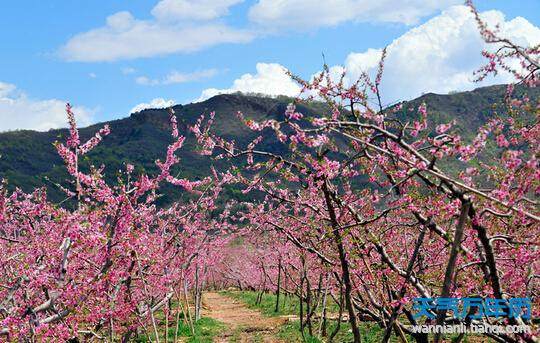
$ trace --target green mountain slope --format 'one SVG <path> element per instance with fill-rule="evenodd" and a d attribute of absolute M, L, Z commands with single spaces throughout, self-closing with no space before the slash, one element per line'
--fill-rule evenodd
<path fill-rule="evenodd" d="M 217 162 L 197 154 L 195 150 L 195 139 L 186 127 L 194 124 L 199 116 L 214 111 L 216 115 L 215 130 L 225 138 L 233 139 L 241 145 L 248 143 L 256 136 L 244 127 L 236 117 L 237 111 L 242 111 L 246 117 L 258 120 L 266 118 L 283 118 L 286 107 L 291 99 L 284 97 L 270 98 L 236 94 L 217 96 L 200 103 L 175 106 L 180 132 L 187 137 L 185 145 L 178 153 L 182 163 L 172 171 L 184 177 L 201 178 L 208 175 L 212 163 L 218 163 L 217 168 L 222 167 L 225 161 Z M 123 164 L 128 162 L 134 164 L 139 171 L 156 172 L 154 161 L 159 158 L 164 159 L 167 146 L 171 141 L 167 110 L 155 109 L 132 114 L 129 118 L 107 122 L 111 127 L 111 134 L 82 161 L 82 167 L 87 168 L 90 164 L 106 166 L 105 172 L 108 179 L 114 179 L 118 170 L 123 168 Z M 45 185 L 48 187 L 49 197 L 54 201 L 61 201 L 65 195 L 53 184 L 58 183 L 66 185 L 67 174 L 62 163 L 53 146 L 54 141 L 64 141 L 69 132 L 65 129 L 38 132 L 26 130 L 0 133 L 0 178 L 7 178 L 10 188 L 19 187 L 26 191 Z M 427 104 L 430 114 L 438 121 L 449 121 L 454 118 L 465 135 L 472 135 L 475 129 L 482 124 L 499 109 L 492 104 L 503 101 L 505 86 L 492 86 L 472 91 L 447 95 L 426 94 L 405 105 L 413 108 L 423 101 Z M 308 116 L 325 110 L 323 105 L 315 103 L 308 106 L 299 106 L 298 110 Z M 165 203 L 184 195 L 178 189 L 168 186 L 165 190 L 166 195 L 159 202 Z M 79 130 L 83 141 L 92 136 L 105 122 Z M 283 147 L 276 141 L 268 141 L 266 148 L 276 151 Z M 532 89 L 529 96 L 538 98 L 540 91 Z M 237 191 L 233 196 L 242 197 Z M 233 194 L 235 190 L 227 190 Z"/>

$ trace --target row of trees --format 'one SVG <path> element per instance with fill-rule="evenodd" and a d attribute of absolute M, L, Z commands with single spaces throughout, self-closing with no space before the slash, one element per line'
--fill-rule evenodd
<path fill-rule="evenodd" d="M 384 342 L 394 335 L 406 342 L 408 334 L 419 342 L 428 342 L 428 335 L 414 332 L 409 327 L 425 320 L 414 316 L 411 298 L 476 296 L 501 299 L 530 297 L 533 301 L 533 318 L 538 317 L 540 268 L 538 195 L 540 191 L 538 99 L 514 99 L 511 86 L 505 99 L 506 115 L 493 115 L 470 143 L 460 136 L 452 123 L 433 123 L 425 103 L 413 109 L 400 105 L 384 108 L 379 91 L 385 55 L 374 78 L 366 74 L 350 85 L 344 75 L 333 77 L 327 67 L 310 82 L 294 77 L 302 85 L 304 96 L 297 101 L 325 100 L 328 112 L 307 118 L 291 104 L 282 118 L 256 122 L 239 113 L 239 120 L 261 135 L 245 147 L 213 134 L 213 116 L 201 118 L 191 129 L 205 156 L 230 159 L 234 167 L 197 181 L 174 177 L 170 169 L 180 162 L 174 153 L 184 144 L 171 110 L 171 140 L 164 161 L 157 161 L 158 175 L 135 175 L 132 165 L 126 165 L 114 185 L 103 181 L 104 166 L 85 168 L 78 162 L 110 132 L 106 126 L 86 143 L 81 143 L 71 108 L 67 107 L 70 130 L 68 141 L 55 144 L 73 180 L 64 189 L 72 206 L 61 207 L 48 201 L 43 188 L 29 194 L 8 192 L 4 184 L 0 191 L 0 339 L 27 341 L 93 340 L 128 341 L 143 331 L 159 340 L 157 313 L 162 311 L 166 327 L 176 327 L 181 317 L 192 325 L 200 316 L 202 290 L 206 288 L 235 286 L 299 297 L 301 333 L 334 338 L 338 330 L 326 330 L 329 317 L 348 324 L 355 342 L 361 342 L 360 323 L 368 321 L 384 329 Z M 493 54 L 485 53 L 489 64 L 478 72 L 480 78 L 503 67 L 528 86 L 538 86 L 538 49 L 521 48 L 497 37 L 497 32 L 490 31 L 477 15 L 483 37 L 489 42 L 506 45 Z M 189 198 L 162 209 L 154 205 L 161 184 L 169 182 L 192 194 Z M 224 186 L 233 185 L 254 196 L 252 202 L 215 205 Z M 537 330 L 530 334 L 488 334 L 499 342 L 537 341 Z M 482 321 L 535 325 L 529 318 L 469 318 L 467 324 Z M 449 313 L 430 311 L 439 325 L 455 321 Z M 260 148 L 266 140 L 277 141 L 280 148 L 269 151 Z M 508 59 L 521 61 L 520 70 L 510 69 Z M 327 314 L 331 303 L 338 313 Z"/>
<path fill-rule="evenodd" d="M 10 341 L 54 341 L 102 339 L 128 341 L 142 331 L 159 338 L 155 313 L 160 310 L 171 324 L 178 322 L 181 313 L 191 324 L 200 317 L 201 297 L 209 269 L 218 258 L 214 257 L 229 238 L 219 233 L 229 231 L 227 208 L 216 214 L 215 202 L 226 179 L 215 174 L 202 181 L 191 181 L 173 177 L 170 173 L 171 167 L 179 162 L 174 152 L 182 146 L 184 138 L 178 134 L 175 115 L 171 113 L 172 143 L 168 148 L 165 161 L 155 161 L 161 173 L 153 177 L 145 175 L 134 176 L 134 166 L 127 164 L 114 185 L 107 184 L 103 178 L 103 168 L 92 167 L 84 173 L 78 161 L 110 132 L 106 126 L 86 143 L 81 143 L 71 108 L 68 104 L 67 111 L 70 127 L 70 135 L 66 144 L 56 143 L 57 149 L 74 181 L 63 190 L 67 193 L 66 203 L 70 201 L 76 205 L 65 208 L 48 202 L 44 189 L 39 189 L 31 194 L 25 194 L 18 190 L 10 194 L 4 184 L 0 189 L 0 249 L 1 253 L 0 276 L 0 336 Z M 163 209 L 156 207 L 153 203 L 159 195 L 159 186 L 166 181 L 193 193 L 192 200 Z M 188 298 L 196 300 L 195 312 L 191 313 Z"/>
<path fill-rule="evenodd" d="M 472 142 L 465 141 L 454 128 L 455 122 L 434 123 L 425 104 L 410 109 L 399 105 L 384 109 L 379 91 L 385 54 L 373 79 L 365 73 L 356 83 L 346 85 L 345 73 L 337 79 L 326 69 L 309 82 L 293 76 L 303 87 L 304 98 L 324 99 L 330 109 L 325 116 L 305 118 L 291 103 L 282 120 L 253 121 L 238 115 L 252 131 L 261 132 L 261 136 L 244 148 L 210 133 L 209 126 L 199 125 L 194 130 L 207 153 L 233 160 L 246 159 L 247 168 L 235 176 L 248 192 L 264 193 L 264 202 L 249 205 L 242 218 L 247 226 L 244 239 L 256 248 L 222 267 L 223 278 L 241 286 L 294 294 L 300 299 L 301 330 L 314 334 L 313 320 L 316 310 L 324 320 L 329 297 L 339 307 L 339 318 L 345 313 L 356 343 L 361 341 L 360 321 L 376 322 L 383 330 L 385 343 L 394 334 L 404 340 L 408 334 L 419 342 L 428 342 L 428 334 L 414 332 L 409 328 L 426 320 L 413 315 L 412 298 L 480 297 L 501 299 L 532 298 L 533 318 L 538 316 L 540 264 L 538 195 L 540 191 L 538 99 L 514 98 L 512 85 L 507 89 L 504 114 L 494 114 L 479 130 Z M 489 63 L 477 73 L 479 80 L 501 69 L 512 72 L 523 86 L 534 87 L 539 83 L 538 48 L 521 48 L 487 28 L 473 7 L 485 42 L 498 44 L 496 53 L 483 52 Z M 533 334 L 486 334 L 498 342 L 538 341 L 534 323 L 525 317 L 490 318 L 468 314 L 467 324 L 484 321 L 493 324 L 533 325 Z M 266 139 L 277 139 L 287 147 L 282 153 L 258 149 Z M 450 313 L 433 311 L 431 323 L 448 324 L 457 322 Z M 317 334 L 325 334 L 321 327 Z"/>

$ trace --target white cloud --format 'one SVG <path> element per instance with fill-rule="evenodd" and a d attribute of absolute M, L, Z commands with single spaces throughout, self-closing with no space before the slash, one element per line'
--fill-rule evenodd
<path fill-rule="evenodd" d="M 65 109 L 66 101 L 62 100 L 54 99 L 41 100 L 28 97 L 25 93 L 18 91 L 15 85 L 7 83 L 0 82 L 0 131 L 4 131 L 22 129 L 29 129 L 43 131 L 53 128 L 67 127 L 67 119 Z M 89 109 L 85 107 L 74 107 L 74 112 L 79 126 L 86 126 L 92 123 L 95 110 Z"/>
<path fill-rule="evenodd" d="M 0 83 L 0 98 L 3 98 L 14 91 L 15 91 L 16 87 L 15 85 L 7 83 L 1 82 Z"/>
<path fill-rule="evenodd" d="M 140 76 L 135 78 L 135 82 L 140 85 L 152 86 L 157 85 L 159 84 L 159 80 L 155 79 L 151 79 L 145 76 Z"/>
<path fill-rule="evenodd" d="M 106 19 L 106 25 L 74 36 L 65 45 L 61 47 L 59 53 L 62 58 L 69 61 L 96 62 L 147 57 L 177 53 L 189 53 L 220 44 L 229 43 L 245 43 L 250 41 L 254 38 L 254 34 L 248 31 L 234 28 L 216 21 L 193 22 L 193 19 L 213 19 L 226 14 L 227 8 L 239 1 L 225 0 L 205 1 L 201 2 L 182 0 L 171 1 L 165 0 L 158 3 L 152 11 L 154 18 L 149 20 L 141 20 L 134 18 L 130 12 L 126 11 L 117 12 Z M 197 12 L 204 9 L 204 13 Z"/>
<path fill-rule="evenodd" d="M 110 25 L 77 35 L 68 41 L 61 51 L 61 55 L 68 61 L 96 62 L 149 57 L 174 53 L 183 53 L 192 52 L 223 43 L 243 43 L 248 42 L 254 37 L 249 32 L 234 29 L 221 24 L 207 24 L 199 26 L 166 26 L 156 22 L 135 20 L 131 25 L 120 30 Z"/>
<path fill-rule="evenodd" d="M 479 35 L 477 25 L 469 9 L 464 6 L 454 6 L 423 24 L 412 29 L 392 42 L 388 47 L 382 84 L 383 98 L 387 103 L 412 98 L 427 92 L 446 93 L 450 91 L 470 90 L 481 85 L 512 82 L 512 76 L 506 73 L 501 73 L 496 77 L 490 77 L 480 84 L 473 82 L 473 74 L 485 61 L 480 54 L 483 48 L 493 48 L 486 45 Z M 481 14 L 492 28 L 499 22 L 502 35 L 512 39 L 521 44 L 532 45 L 540 44 L 540 29 L 521 17 L 506 21 L 503 14 L 498 11 L 489 11 Z M 350 53 L 344 65 L 350 80 L 354 80 L 365 70 L 371 75 L 375 73 L 381 53 L 381 49 L 369 49 L 363 53 Z M 337 65 L 331 69 L 337 73 L 343 68 Z"/>
<path fill-rule="evenodd" d="M 200 0 L 196 1 L 190 0 L 161 0 L 152 10 L 152 14 L 159 20 L 167 21 L 188 20 L 208 20 L 217 18 L 228 14 L 228 8 L 243 1 L 244 0 Z"/>
<path fill-rule="evenodd" d="M 87 75 L 91 78 L 97 78 L 97 75 L 94 73 L 92 72 Z"/>
<path fill-rule="evenodd" d="M 322 1 L 318 0 L 260 0 L 249 9 L 249 20 L 272 29 L 291 28 L 303 30 L 326 26 L 333 26 L 347 21 L 362 22 L 378 22 L 401 23 L 409 25 L 417 23 L 420 18 L 430 15 L 453 4 L 463 3 L 462 0 L 335 0 Z"/>
<path fill-rule="evenodd" d="M 128 75 L 132 74 L 136 72 L 136 69 L 135 69 L 131 67 L 125 67 L 121 69 L 122 74 L 127 75 Z"/>
<path fill-rule="evenodd" d="M 163 78 L 161 79 L 151 79 L 145 76 L 141 76 L 136 78 L 135 80 L 137 84 L 149 86 L 174 84 L 191 82 L 213 77 L 218 73 L 218 69 L 206 69 L 193 72 L 185 73 L 179 72 L 175 70 L 172 71 Z"/>
<path fill-rule="evenodd" d="M 479 35 L 477 25 L 468 7 L 464 6 L 453 6 L 420 26 L 413 28 L 393 41 L 388 47 L 381 90 L 385 104 L 414 98 L 426 92 L 445 93 L 452 91 L 464 91 L 491 84 L 506 83 L 513 81 L 513 77 L 507 73 L 501 72 L 497 77 L 489 77 L 480 84 L 475 82 L 473 73 L 486 62 L 481 55 L 482 49 L 494 49 L 484 42 Z M 204 90 L 197 101 L 201 101 L 218 94 L 238 92 L 296 96 L 300 90 L 299 86 L 285 74 L 285 68 L 278 64 L 257 63 L 257 74 L 246 74 L 235 80 L 230 88 L 220 89 L 212 88 Z M 500 26 L 501 36 L 508 37 L 519 44 L 532 46 L 540 44 L 540 29 L 521 17 L 506 21 L 503 13 L 496 11 L 488 11 L 481 14 L 490 27 Z M 382 50 L 372 48 L 360 53 L 350 53 L 343 66 L 336 66 L 329 68 L 333 76 L 339 76 L 345 67 L 347 73 L 347 82 L 355 81 L 365 71 L 372 76 L 376 73 Z"/>
<path fill-rule="evenodd" d="M 286 73 L 286 69 L 279 64 L 273 63 L 257 63 L 256 68 L 257 73 L 253 75 L 248 73 L 235 80 L 230 88 L 222 89 L 210 88 L 203 91 L 200 98 L 195 101 L 202 101 L 219 94 L 224 94 L 237 92 L 250 93 L 260 93 L 273 96 L 282 95 L 295 96 L 300 93 L 300 88 L 297 83 L 292 80 Z"/>
<path fill-rule="evenodd" d="M 166 100 L 162 98 L 154 98 L 148 103 L 141 103 L 133 107 L 130 111 L 130 113 L 134 113 L 139 112 L 146 109 L 167 108 L 173 106 L 176 102 L 172 99 Z"/>

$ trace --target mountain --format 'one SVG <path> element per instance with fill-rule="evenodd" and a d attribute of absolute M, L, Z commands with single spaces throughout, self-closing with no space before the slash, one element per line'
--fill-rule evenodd
<path fill-rule="evenodd" d="M 124 163 L 131 163 L 136 166 L 136 172 L 156 173 L 157 169 L 154 163 L 156 159 L 164 160 L 167 147 L 172 141 L 168 112 L 164 109 L 150 109 L 135 113 L 126 118 L 97 124 L 80 129 L 81 142 L 85 141 L 95 134 L 104 124 L 109 124 L 112 132 L 80 162 L 83 171 L 93 164 L 99 167 L 102 164 L 106 166 L 105 172 L 107 180 L 114 180 L 118 170 L 124 169 Z M 179 132 L 187 138 L 184 145 L 176 154 L 182 159 L 178 166 L 172 170 L 172 174 L 190 178 L 202 178 L 209 175 L 211 165 L 221 166 L 227 161 L 212 161 L 207 157 L 199 155 L 196 151 L 196 140 L 188 129 L 202 115 L 215 111 L 214 129 L 225 138 L 235 140 L 241 147 L 257 137 L 238 120 L 236 113 L 241 110 L 247 118 L 258 120 L 284 115 L 287 105 L 292 99 L 284 97 L 270 98 L 235 94 L 216 96 L 203 102 L 186 105 L 177 105 L 173 107 L 177 116 Z M 68 129 L 57 129 L 44 132 L 25 130 L 0 133 L 0 178 L 7 178 L 9 188 L 19 187 L 27 192 L 46 184 L 50 198 L 54 201 L 63 201 L 64 193 L 53 184 L 65 185 L 68 178 L 63 162 L 53 145 L 55 141 L 63 142 L 69 134 Z M 166 203 L 183 195 L 179 188 L 165 185 L 164 190 L 165 195 L 157 202 Z M 299 110 L 309 116 L 323 110 L 321 105 L 315 104 L 309 107 L 299 105 Z M 280 146 L 277 141 L 270 143 L 267 148 L 276 150 Z M 235 197 L 241 197 L 241 193 L 236 192 Z"/>
<path fill-rule="evenodd" d="M 237 94 L 217 95 L 203 102 L 173 106 L 177 116 L 180 133 L 187 137 L 184 147 L 178 151 L 181 161 L 179 166 L 172 171 L 184 177 L 195 178 L 202 178 L 210 172 L 211 165 L 222 166 L 227 161 L 211 161 L 206 157 L 198 155 L 195 149 L 195 139 L 188 130 L 188 126 L 193 125 L 200 115 L 215 112 L 215 131 L 228 139 L 233 139 L 241 146 L 251 141 L 256 136 L 244 127 L 236 117 L 236 112 L 241 111 L 247 117 L 256 120 L 271 118 L 283 118 L 286 106 L 292 99 L 285 97 L 272 98 Z M 154 161 L 159 158 L 164 159 L 167 145 L 172 141 L 167 111 L 163 109 L 151 109 L 132 114 L 126 118 L 98 124 L 80 129 L 81 140 L 85 141 L 105 124 L 110 124 L 111 132 L 97 148 L 90 152 L 82 163 L 82 168 L 87 168 L 91 164 L 98 166 L 104 163 L 106 176 L 110 180 L 115 178 L 118 170 L 123 168 L 124 163 L 132 163 L 137 167 L 136 171 L 156 172 Z M 67 175 L 63 163 L 52 144 L 56 141 L 64 141 L 68 134 L 67 128 L 42 132 L 23 130 L 0 133 L 0 178 L 7 178 L 9 188 L 19 187 L 27 192 L 46 184 L 49 196 L 53 201 L 61 201 L 64 195 L 54 184 L 66 185 Z M 505 86 L 492 86 L 477 89 L 473 91 L 443 95 L 430 93 L 404 104 L 408 107 L 416 107 L 423 102 L 427 104 L 430 115 L 438 122 L 447 122 L 455 118 L 461 131 L 465 136 L 469 136 L 496 111 L 502 111 L 503 107 L 493 104 L 501 103 L 505 92 Z M 316 102 L 308 105 L 299 105 L 298 110 L 308 116 L 325 110 L 324 105 Z M 165 186 L 165 196 L 159 201 L 163 204 L 184 195 L 177 187 Z M 281 148 L 280 143 L 270 141 L 265 148 L 277 150 Z M 529 96 L 538 98 L 540 93 L 539 89 L 528 89 Z M 230 196 L 241 198 L 241 193 L 229 188 Z M 523 89 L 517 91 L 524 93 Z"/>

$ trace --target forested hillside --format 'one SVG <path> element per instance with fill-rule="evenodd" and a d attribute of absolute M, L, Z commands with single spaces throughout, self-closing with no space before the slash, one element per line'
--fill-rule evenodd
<path fill-rule="evenodd" d="M 173 171 L 182 177 L 199 179 L 209 175 L 211 164 L 208 158 L 197 153 L 193 136 L 187 128 L 194 124 L 201 114 L 209 114 L 214 111 L 216 118 L 214 128 L 219 135 L 245 145 L 257 136 L 249 130 L 237 119 L 236 112 L 241 111 L 247 117 L 258 121 L 271 118 L 283 119 L 287 104 L 294 99 L 284 97 L 274 98 L 236 94 L 216 96 L 204 102 L 173 106 L 179 122 L 179 131 L 187 137 L 184 147 L 177 153 L 183 161 L 182 167 Z M 114 179 L 124 163 L 131 163 L 138 167 L 138 172 L 156 172 L 155 159 L 161 158 L 170 140 L 168 114 L 166 109 L 149 109 L 133 114 L 129 117 L 80 129 L 80 133 L 83 140 L 89 139 L 102 124 L 110 124 L 111 134 L 94 150 L 85 157 L 82 167 L 106 165 L 105 175 L 108 180 Z M 54 141 L 62 141 L 69 134 L 67 129 L 38 132 L 25 130 L 0 133 L 0 177 L 8 180 L 10 188 L 19 187 L 27 191 L 46 184 L 49 196 L 53 201 L 61 201 L 64 195 L 55 184 L 64 182 L 68 177 L 64 166 L 53 145 Z M 417 108 L 422 102 L 426 103 L 434 122 L 444 123 L 456 119 L 456 126 L 464 137 L 470 138 L 479 126 L 486 122 L 488 118 L 505 113 L 505 107 L 493 105 L 502 102 L 505 92 L 505 86 L 491 86 L 477 89 L 473 91 L 442 95 L 430 93 L 404 104 L 404 108 Z M 298 111 L 308 116 L 325 111 L 325 106 L 315 101 L 305 105 L 298 105 Z M 181 191 L 174 187 L 166 186 L 159 203 L 164 204 L 181 196 Z M 280 144 L 274 139 L 265 148 L 271 150 L 280 150 Z M 531 97 L 538 97 L 540 92 L 537 88 L 527 89 Z M 242 197 L 240 193 L 229 189 L 230 196 Z M 223 161 L 213 161 L 218 168 Z M 414 112 L 404 111 L 404 117 Z M 517 89 L 517 93 L 523 93 L 524 89 Z"/>

